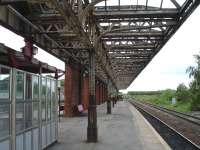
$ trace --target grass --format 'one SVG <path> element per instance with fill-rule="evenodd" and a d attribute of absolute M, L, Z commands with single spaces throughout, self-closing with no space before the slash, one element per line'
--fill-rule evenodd
<path fill-rule="evenodd" d="M 173 104 L 167 106 L 167 108 L 175 110 L 182 112 L 187 112 L 191 111 L 191 102 L 189 101 L 185 102 L 176 102 L 178 103 L 173 105 Z"/>
<path fill-rule="evenodd" d="M 170 100 L 166 100 L 166 98 L 163 98 L 162 95 L 133 95 L 130 96 L 136 100 L 141 101 L 142 101 L 150 103 L 157 105 L 162 106 L 166 108 L 172 109 L 180 112 L 187 112 L 191 111 L 191 101 L 177 101 L 177 103 L 176 104 L 172 104 Z"/>

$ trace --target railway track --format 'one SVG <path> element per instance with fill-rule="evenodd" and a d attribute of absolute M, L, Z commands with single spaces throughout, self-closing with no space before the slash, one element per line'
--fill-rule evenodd
<path fill-rule="evenodd" d="M 200 148 L 200 118 L 183 113 L 157 106 L 147 103 L 143 103 L 134 101 L 130 101 L 130 103 L 136 107 L 152 125 L 159 134 L 163 137 L 173 150 L 199 150 Z"/>
<path fill-rule="evenodd" d="M 193 123 L 199 125 L 200 127 L 200 117 L 193 116 L 188 114 L 184 113 L 169 109 L 159 106 L 148 103 L 146 103 L 144 104 L 150 105 L 150 106 L 160 110 L 166 112 L 170 114 L 178 117 Z"/>

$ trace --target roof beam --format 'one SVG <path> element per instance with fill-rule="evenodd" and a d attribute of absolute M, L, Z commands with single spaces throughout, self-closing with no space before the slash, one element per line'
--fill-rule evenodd
<path fill-rule="evenodd" d="M 164 39 L 162 38 L 157 38 L 159 37 L 155 38 L 152 38 L 154 37 L 150 38 L 146 37 L 147 38 L 102 38 L 102 41 L 112 42 L 112 41 L 116 42 L 125 41 L 131 41 L 135 42 L 142 41 L 150 41 L 155 43 L 156 42 L 160 42 Z"/>
<path fill-rule="evenodd" d="M 175 0 L 171 0 L 171 1 L 177 8 L 178 9 L 182 8 L 181 7 L 177 1 Z"/>
<path fill-rule="evenodd" d="M 124 50 L 133 49 L 152 49 L 156 48 L 155 45 L 150 44 L 146 45 L 140 45 L 142 44 L 138 45 L 131 45 L 125 44 L 127 45 L 114 45 L 107 47 L 110 49 L 108 50 L 113 50 L 118 49 L 116 50 L 121 50 L 126 49 Z"/>
<path fill-rule="evenodd" d="M 119 18 L 109 18 L 111 19 L 104 18 L 98 19 L 100 18 L 96 18 L 96 22 L 103 23 L 109 23 L 107 22 L 111 23 L 115 23 L 126 22 L 136 21 L 135 22 L 137 21 L 138 22 L 160 22 L 167 21 L 165 22 L 170 21 L 176 21 L 176 18 L 140 18 L 134 17 L 136 18 L 121 18 L 123 19 Z"/>
<path fill-rule="evenodd" d="M 128 18 L 174 18 L 178 17 L 178 13 L 180 13 L 175 9 L 161 9 L 163 10 L 158 10 L 150 11 L 152 10 L 146 11 L 139 11 L 141 10 L 135 11 L 98 11 L 100 12 L 95 11 L 94 14 L 95 18 L 98 19 L 106 19 L 104 18 L 108 19 L 121 18 L 119 19 Z"/>
<path fill-rule="evenodd" d="M 103 38 L 109 38 L 116 37 L 114 38 L 119 37 L 158 37 L 163 36 L 163 33 L 158 31 L 159 32 L 154 32 L 150 31 L 146 32 L 140 32 L 136 31 L 138 32 L 115 32 L 109 33 L 103 36 Z"/>
<path fill-rule="evenodd" d="M 35 25 L 26 18 L 23 16 L 12 7 L 8 5 L 9 6 L 4 5 L 6 6 L 0 6 L 0 24 L 6 28 L 19 35 L 25 38 L 30 38 L 30 34 L 31 32 L 38 33 L 42 32 L 39 28 L 39 27 Z M 32 39 L 36 44 L 38 46 L 42 48 L 47 47 L 59 47 L 59 44 L 53 39 L 46 34 L 32 34 Z M 64 51 L 53 51 L 50 49 L 46 49 L 46 51 L 58 58 L 59 58 L 65 62 L 66 56 L 73 56 L 67 51 L 63 53 L 62 52 Z M 60 53 L 64 54 L 66 54 L 62 56 L 64 57 L 60 57 Z M 78 61 L 80 61 L 75 58 L 74 60 Z"/>
<path fill-rule="evenodd" d="M 92 48 L 95 52 L 96 57 L 97 55 L 97 61 L 107 75 L 110 79 L 114 86 L 117 88 L 116 85 L 116 83 L 114 79 L 114 72 L 112 69 L 112 68 L 111 64 L 105 62 L 105 59 L 103 59 L 103 51 L 99 49 L 101 48 L 101 47 L 94 45 L 93 46 L 88 35 L 83 28 L 82 25 L 72 9 L 67 2 L 68 1 L 64 1 L 64 3 L 61 3 L 57 0 L 51 0 L 50 2 L 53 4 L 62 16 L 64 18 L 65 22 L 75 33 L 75 34 L 79 35 L 81 42 L 87 47 Z M 100 44 L 99 42 L 98 44 Z"/>
<path fill-rule="evenodd" d="M 139 53 L 135 54 L 127 53 L 129 54 L 125 53 L 118 53 L 110 55 L 111 60 L 113 58 L 117 58 L 121 57 L 128 58 L 126 57 L 134 59 L 137 58 L 149 58 L 147 57 L 151 54 L 146 53 L 148 54 L 142 53 L 144 54 L 140 53 L 142 54 Z"/>

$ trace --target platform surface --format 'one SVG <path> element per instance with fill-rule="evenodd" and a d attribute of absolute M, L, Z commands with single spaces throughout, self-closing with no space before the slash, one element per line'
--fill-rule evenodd
<path fill-rule="evenodd" d="M 87 116 L 83 117 L 66 118 L 62 118 L 59 124 L 59 137 L 58 142 L 51 147 L 47 150 L 166 150 L 171 149 L 165 142 L 151 126 L 135 108 L 129 103 L 125 101 L 121 102 L 118 102 L 112 110 L 112 114 L 107 116 L 106 111 L 106 104 L 99 106 L 97 110 L 98 114 L 98 131 L 99 137 L 98 143 L 86 143 L 87 120 Z"/>

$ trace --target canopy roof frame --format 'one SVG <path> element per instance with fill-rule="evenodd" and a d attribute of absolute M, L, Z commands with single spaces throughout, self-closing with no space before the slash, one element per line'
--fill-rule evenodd
<path fill-rule="evenodd" d="M 199 5 L 200 1 L 198 0 L 186 0 L 182 5 L 176 0 L 167 0 L 174 7 L 165 8 L 164 3 L 166 0 L 160 0 L 159 6 L 152 6 L 148 0 L 142 6 L 140 2 L 134 5 L 125 5 L 119 0 L 116 6 L 108 6 L 107 1 L 101 0 L 95 0 L 91 1 L 85 0 L 81 1 L 77 0 L 41 0 L 0 0 L 0 24 L 18 34 L 24 37 L 32 38 L 37 45 L 60 59 L 67 62 L 69 58 L 84 65 L 88 65 L 89 61 L 89 52 L 94 50 L 96 57 L 96 73 L 106 82 L 108 78 L 112 81 L 112 85 L 118 90 L 127 88 L 131 83 L 161 49 L 182 24 Z M 98 2 L 103 2 L 105 6 L 99 6 Z M 134 66 L 132 68 L 128 66 Z M 123 68 L 123 74 L 121 73 Z"/>

